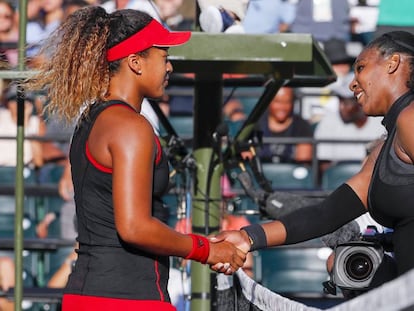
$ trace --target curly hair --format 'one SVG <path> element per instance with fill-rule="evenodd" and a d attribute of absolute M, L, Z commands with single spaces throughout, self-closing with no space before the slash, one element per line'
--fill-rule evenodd
<path fill-rule="evenodd" d="M 106 53 L 108 49 L 129 37 L 146 26 L 153 19 L 148 14 L 135 10 L 120 10 L 109 14 L 102 8 L 98 6 L 90 6 L 78 10 L 69 16 L 65 22 L 57 29 L 42 47 L 40 54 L 47 55 L 48 60 L 42 63 L 37 72 L 24 83 L 25 89 L 34 90 L 46 89 L 48 96 L 48 103 L 45 108 L 48 114 L 56 114 L 63 119 L 70 121 L 78 117 L 81 109 L 88 109 L 89 105 L 103 99 L 107 92 L 111 75 L 118 71 L 121 60 L 108 63 Z"/>
<path fill-rule="evenodd" d="M 410 56 L 409 62 L 410 68 L 410 76 L 407 82 L 407 86 L 410 90 L 414 91 L 414 36 L 412 33 L 404 31 L 393 31 L 384 34 L 375 39 L 368 43 L 365 49 L 378 49 L 382 56 L 388 56 L 394 53 L 402 53 L 406 54 Z"/>

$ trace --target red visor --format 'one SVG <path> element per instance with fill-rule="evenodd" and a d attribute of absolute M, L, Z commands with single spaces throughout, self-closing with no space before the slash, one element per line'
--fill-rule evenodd
<path fill-rule="evenodd" d="M 109 62 L 121 59 L 127 56 L 147 49 L 154 46 L 159 47 L 167 47 L 181 45 L 188 41 L 191 35 L 190 31 L 171 32 L 165 28 L 157 21 L 154 18 L 149 24 L 139 31 L 118 44 L 114 46 L 107 51 L 107 59 Z"/>

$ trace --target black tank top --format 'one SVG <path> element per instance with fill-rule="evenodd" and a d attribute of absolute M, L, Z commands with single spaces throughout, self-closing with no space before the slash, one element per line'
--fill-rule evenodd
<path fill-rule="evenodd" d="M 411 239 L 414 235 L 414 165 L 405 163 L 398 158 L 393 147 L 396 129 L 396 121 L 400 112 L 414 100 L 414 93 L 409 92 L 398 99 L 392 106 L 389 112 L 385 117 L 383 122 L 387 129 L 388 136 L 380 153 L 375 166 L 368 197 L 368 205 L 370 213 L 377 222 L 387 227 L 394 229 L 393 237 L 394 251 L 397 261 L 398 271 L 400 275 L 414 267 L 414 250 Z"/>
<path fill-rule="evenodd" d="M 117 298 L 170 301 L 167 291 L 169 264 L 169 256 L 154 256 L 124 243 L 117 234 L 114 218 L 112 199 L 112 170 L 102 166 L 93 159 L 88 150 L 88 137 L 98 115 L 104 110 L 115 105 L 120 105 L 133 110 L 128 104 L 118 101 L 111 101 L 93 104 L 87 117 L 82 117 L 75 130 L 71 144 L 70 157 L 75 194 L 76 211 L 77 215 L 79 249 L 77 263 L 69 279 L 65 293 L 90 295 Z M 168 162 L 162 151 L 158 138 L 154 135 L 157 146 L 157 156 L 154 164 L 153 195 L 153 210 L 164 209 L 161 197 L 168 188 Z"/>

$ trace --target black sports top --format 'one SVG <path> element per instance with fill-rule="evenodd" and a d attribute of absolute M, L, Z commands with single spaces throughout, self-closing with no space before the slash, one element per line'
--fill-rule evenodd
<path fill-rule="evenodd" d="M 78 227 L 78 238 L 79 246 L 77 263 L 69 278 L 65 293 L 117 298 L 145 300 L 170 301 L 167 290 L 169 263 L 169 256 L 158 256 L 144 252 L 123 242 L 118 235 L 115 227 L 112 198 L 112 169 L 104 167 L 95 161 L 88 149 L 88 137 L 98 115 L 104 110 L 117 105 L 123 106 L 127 109 L 134 109 L 124 102 L 114 101 L 92 104 L 89 115 L 81 119 L 75 130 L 71 144 L 70 157 L 75 194 L 75 198 Z M 153 210 L 163 208 L 161 197 L 167 189 L 168 183 L 168 162 L 160 146 L 158 138 L 154 135 L 158 147 L 154 170 L 153 193 Z M 139 218 L 136 222 L 139 226 Z"/>
<path fill-rule="evenodd" d="M 369 212 L 377 222 L 394 230 L 393 237 L 394 251 L 399 273 L 400 275 L 414 267 L 414 250 L 411 239 L 414 235 L 414 165 L 405 163 L 398 158 L 393 147 L 396 129 L 396 121 L 400 112 L 414 100 L 414 93 L 408 92 L 397 100 L 392 106 L 390 110 L 384 118 L 383 123 L 388 131 L 388 136 L 376 162 L 368 196 L 368 202 Z"/>

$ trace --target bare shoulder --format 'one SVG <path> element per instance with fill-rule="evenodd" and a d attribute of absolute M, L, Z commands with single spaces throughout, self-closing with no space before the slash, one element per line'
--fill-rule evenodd
<path fill-rule="evenodd" d="M 107 109 L 100 114 L 95 123 L 89 137 L 89 148 L 92 154 L 98 162 L 111 168 L 113 164 L 113 156 L 124 161 L 137 157 L 148 158 L 152 157 L 154 150 L 154 131 L 151 125 L 146 118 L 132 110 L 121 106 L 118 106 Z"/>
<path fill-rule="evenodd" d="M 99 119 L 99 126 L 101 127 L 112 136 L 114 135 L 118 136 L 118 140 L 121 137 L 117 135 L 122 135 L 122 137 L 130 138 L 141 136 L 152 136 L 154 133 L 153 128 L 147 119 L 140 114 L 134 111 L 121 106 L 113 107 L 103 112 Z"/>

